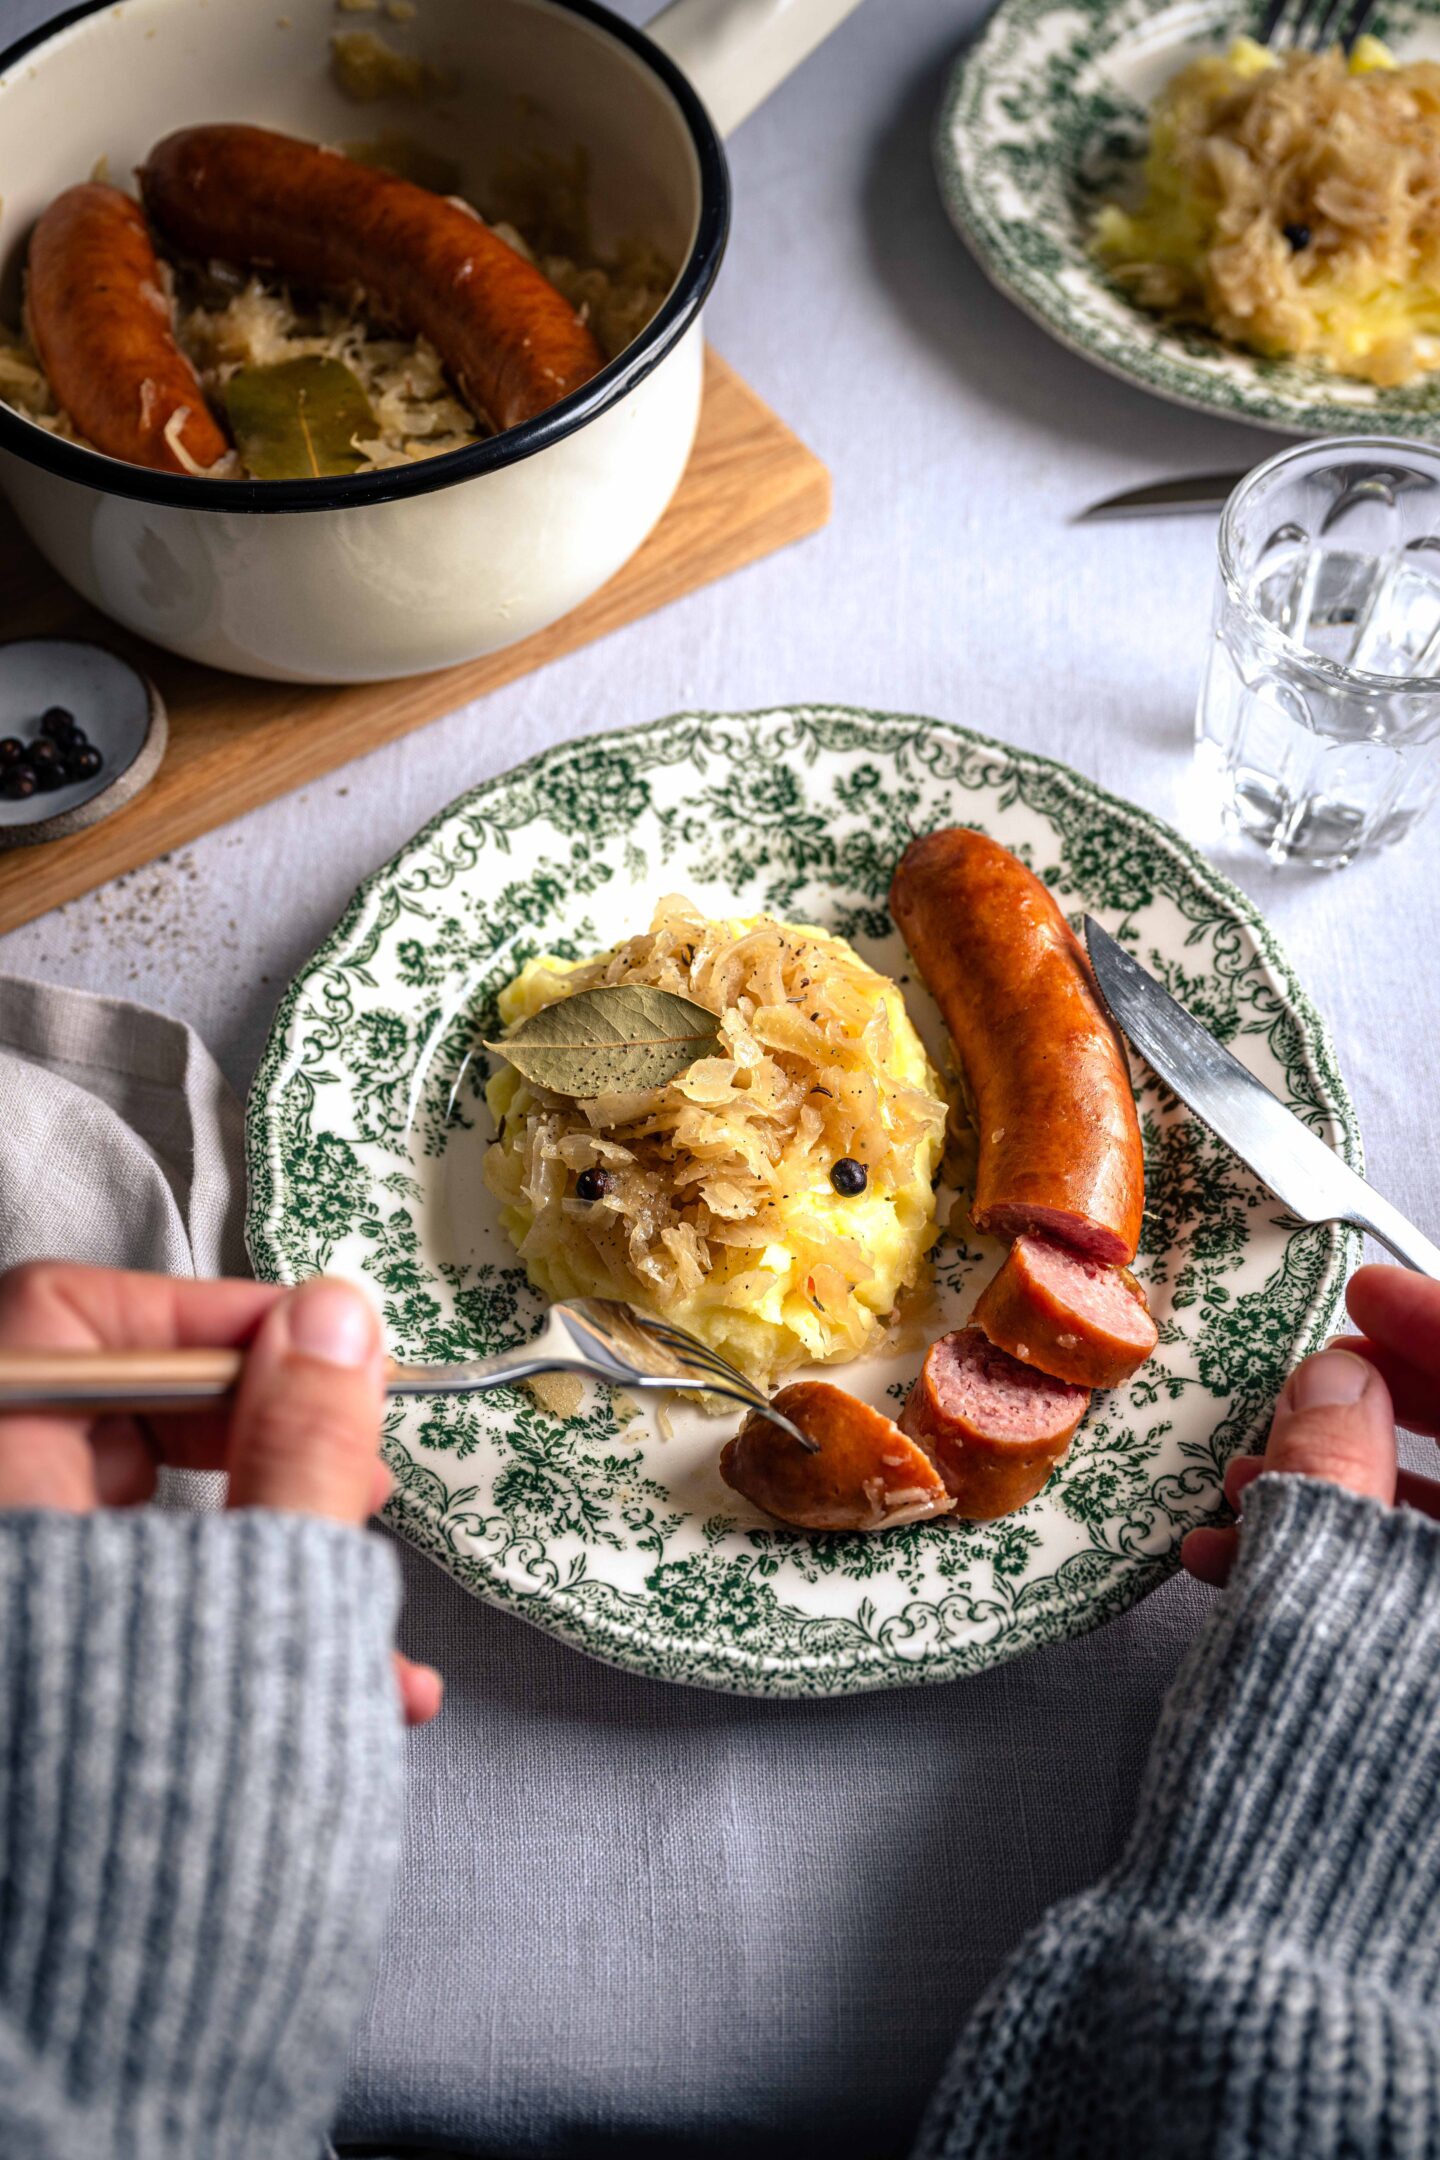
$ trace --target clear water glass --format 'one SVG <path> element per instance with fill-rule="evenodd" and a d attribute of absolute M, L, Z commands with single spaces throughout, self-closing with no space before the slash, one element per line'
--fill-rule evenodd
<path fill-rule="evenodd" d="M 1213 634 L 1196 715 L 1197 755 L 1227 825 L 1261 844 L 1274 860 L 1337 868 L 1362 851 L 1395 843 L 1419 822 L 1440 788 L 1440 449 L 1398 439 L 1332 438 L 1285 451 L 1258 467 L 1235 489 L 1222 516 Z"/>

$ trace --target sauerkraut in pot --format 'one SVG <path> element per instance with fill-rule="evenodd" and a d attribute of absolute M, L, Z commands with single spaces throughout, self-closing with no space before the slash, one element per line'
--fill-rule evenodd
<path fill-rule="evenodd" d="M 1143 196 L 1136 210 L 1110 203 L 1097 216 L 1095 250 L 1142 306 L 1174 319 L 1203 322 L 1227 340 L 1267 355 L 1306 357 L 1340 374 L 1400 386 L 1440 366 L 1440 64 L 1425 60 L 1398 66 L 1380 41 L 1362 37 L 1351 54 L 1274 54 L 1243 37 L 1225 55 L 1203 56 L 1181 69 L 1152 107 Z"/>
<path fill-rule="evenodd" d="M 224 387 L 236 370 L 312 357 L 335 359 L 351 369 L 368 397 L 376 418 L 375 432 L 353 443 L 364 460 L 358 471 L 396 467 L 462 447 L 486 432 L 449 382 L 436 351 L 426 340 L 396 337 L 370 319 L 362 292 L 340 300 L 296 295 L 284 285 L 220 265 L 174 267 L 162 259 L 160 269 L 172 307 L 176 340 L 196 369 L 212 407 L 222 411 Z M 493 231 L 543 272 L 588 325 L 607 361 L 625 349 L 658 311 L 674 275 L 656 251 L 636 241 L 624 245 L 604 264 L 569 253 L 533 251 L 514 225 L 496 221 Z M 0 326 L 0 400 L 67 441 L 84 441 L 56 400 L 29 340 Z M 207 476 L 244 477 L 245 467 L 233 449 Z"/>
<path fill-rule="evenodd" d="M 548 1093 L 499 1062 L 485 1090 L 498 1133 L 485 1158 L 485 1178 L 532 1280 L 546 1296 L 597 1295 L 627 1299 L 691 1330 L 764 1386 L 800 1363 L 850 1360 L 877 1346 L 900 1299 L 921 1279 L 938 1232 L 933 1184 L 945 1137 L 946 1100 L 894 983 L 864 963 L 843 940 L 817 929 L 761 917 L 710 921 L 683 897 L 662 901 L 649 929 L 587 963 L 534 958 L 499 997 L 506 1027 L 572 992 L 605 984 L 644 983 L 681 994 L 720 1016 L 721 1054 L 699 1059 L 663 1089 L 577 1101 Z M 839 1192 L 830 1173 L 843 1158 L 865 1166 L 863 1191 Z"/>

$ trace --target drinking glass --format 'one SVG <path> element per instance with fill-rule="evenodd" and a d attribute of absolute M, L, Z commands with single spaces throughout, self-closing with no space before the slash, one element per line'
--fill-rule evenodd
<path fill-rule="evenodd" d="M 1337 868 L 1362 850 L 1393 844 L 1420 820 L 1440 786 L 1440 449 L 1392 438 L 1334 438 L 1285 450 L 1257 468 L 1235 489 L 1222 515 L 1213 634 L 1196 713 L 1197 758 L 1217 791 L 1226 824 L 1259 842 L 1272 858 Z"/>

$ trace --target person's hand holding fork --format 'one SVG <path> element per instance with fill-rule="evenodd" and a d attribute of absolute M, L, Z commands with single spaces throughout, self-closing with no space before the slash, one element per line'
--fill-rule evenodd
<path fill-rule="evenodd" d="M 382 1505 L 393 1483 L 378 1453 L 384 1383 L 381 1329 L 363 1294 L 338 1279 L 319 1278 L 290 1291 L 240 1280 L 196 1281 L 37 1261 L 0 1275 L 0 1348 L 53 1349 L 244 1347 L 244 1373 L 233 1403 L 211 1413 L 93 1419 L 17 1413 L 0 1416 L 0 1510 L 48 1508 L 78 1512 L 140 1504 L 153 1497 L 159 1465 L 229 1472 L 229 1505 L 319 1515 L 360 1526 Z M 412 1726 L 435 1716 L 443 1694 L 439 1675 L 396 1654 L 395 1665 L 403 1714 Z"/>

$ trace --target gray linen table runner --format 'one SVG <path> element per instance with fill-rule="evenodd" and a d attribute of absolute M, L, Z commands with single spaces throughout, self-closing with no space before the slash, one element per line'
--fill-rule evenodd
<path fill-rule="evenodd" d="M 1194 1585 L 1176 1582 L 1095 1636 L 948 1686 L 821 1702 L 752 1701 L 668 1686 L 599 1665 L 467 1593 L 405 1547 L 404 1647 L 446 1673 L 446 1709 L 411 1740 L 407 1837 L 379 1979 L 353 2051 L 336 2141 L 342 2153 L 702 2159 L 745 2151 L 748 2160 L 900 2160 L 963 2015 L 1005 1953 L 1048 1903 L 1090 1881 L 1117 1857 L 1159 1700 L 1202 1607 Z M 188 1274 L 244 1271 L 239 1108 L 207 1051 L 182 1023 L 124 1002 L 0 977 L 0 1267 L 42 1254 Z"/>

